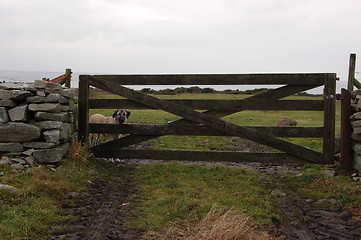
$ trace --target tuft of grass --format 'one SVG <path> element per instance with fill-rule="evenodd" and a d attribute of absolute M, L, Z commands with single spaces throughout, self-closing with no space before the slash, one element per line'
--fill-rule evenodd
<path fill-rule="evenodd" d="M 92 158 L 93 157 L 92 153 L 88 150 L 86 146 L 79 141 L 73 141 L 70 146 L 69 148 L 68 155 L 69 159 L 74 163 L 79 163 L 85 165 L 89 164 L 88 163 L 88 160 Z"/>
<path fill-rule="evenodd" d="M 214 205 L 210 211 L 206 214 L 204 218 L 194 225 L 190 225 L 181 229 L 175 226 L 170 228 L 165 234 L 160 234 L 156 232 L 149 232 L 145 237 L 145 239 L 150 239 L 167 240 L 171 239 L 176 240 L 196 240 L 200 239 L 205 240 L 241 240 L 245 239 L 256 240 L 271 240 L 273 238 L 263 231 L 259 230 L 257 226 L 245 215 L 240 213 L 232 208 L 227 210 L 216 205 Z"/>

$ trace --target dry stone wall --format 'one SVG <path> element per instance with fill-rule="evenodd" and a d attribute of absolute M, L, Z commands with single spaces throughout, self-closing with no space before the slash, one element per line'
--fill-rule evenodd
<path fill-rule="evenodd" d="M 353 167 L 359 171 L 361 172 L 361 90 L 357 90 L 352 92 L 353 97 L 351 101 L 351 106 L 353 110 L 355 113 L 350 117 L 352 130 L 351 138 L 352 140 L 352 153 Z"/>
<path fill-rule="evenodd" d="M 21 169 L 35 163 L 58 163 L 63 159 L 68 150 L 70 141 L 73 137 L 75 132 L 75 118 L 77 110 L 76 104 L 77 98 L 76 89 L 64 88 L 58 84 L 38 80 L 33 83 L 0 83 L 0 164 L 10 164 L 12 167 Z"/>

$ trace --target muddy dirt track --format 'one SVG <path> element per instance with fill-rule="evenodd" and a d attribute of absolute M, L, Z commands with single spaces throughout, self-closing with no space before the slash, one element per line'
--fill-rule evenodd
<path fill-rule="evenodd" d="M 67 213 L 71 217 L 65 230 L 59 231 L 55 231 L 51 240 L 74 240 L 87 239 L 92 240 L 141 239 L 142 232 L 125 228 L 123 224 L 130 216 L 132 204 L 128 202 L 127 196 L 134 191 L 135 187 L 130 185 L 129 181 L 126 176 L 139 162 L 139 161 L 131 161 L 126 164 L 122 163 L 114 163 L 104 162 L 111 173 L 109 177 L 101 177 L 92 182 L 86 192 L 75 196 L 73 203 L 63 206 Z M 340 208 L 327 208 L 290 194 L 286 198 L 275 197 L 278 206 L 283 215 L 282 220 L 266 230 L 278 239 L 288 239 L 315 240 L 321 239 L 350 240 L 354 240 L 361 239 L 361 222 L 354 217 L 352 213 Z M 242 167 L 261 172 L 265 174 L 280 174 L 290 171 L 296 172 L 298 168 L 290 168 L 283 166 L 259 164 L 241 164 L 229 163 L 228 165 L 232 167 Z M 148 163 L 149 161 L 140 161 L 142 163 Z M 208 166 L 208 163 L 199 163 Z"/>

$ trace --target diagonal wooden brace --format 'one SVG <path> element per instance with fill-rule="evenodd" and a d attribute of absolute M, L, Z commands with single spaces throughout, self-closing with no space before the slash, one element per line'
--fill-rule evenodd
<path fill-rule="evenodd" d="M 206 125 L 210 127 L 224 132 L 231 135 L 234 135 L 254 141 L 271 147 L 285 152 L 296 157 L 313 162 L 319 162 L 322 158 L 322 154 L 301 146 L 293 144 L 278 138 L 271 134 L 261 132 L 224 121 L 213 116 L 198 112 L 165 100 L 159 99 L 133 90 L 99 78 L 92 77 L 90 80 L 91 85 L 125 97 L 136 102 L 138 102 L 154 108 L 160 109 L 182 117 L 191 121 Z"/>

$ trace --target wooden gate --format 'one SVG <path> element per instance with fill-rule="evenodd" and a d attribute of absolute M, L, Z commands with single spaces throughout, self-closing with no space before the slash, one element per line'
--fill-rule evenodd
<path fill-rule="evenodd" d="M 88 133 L 114 133 L 131 134 L 126 136 L 91 148 L 96 157 L 103 157 L 127 159 L 144 159 L 205 161 L 230 161 L 243 162 L 256 161 L 260 162 L 305 163 L 334 163 L 335 115 L 335 97 L 336 73 L 321 73 L 319 74 L 233 74 L 169 75 L 81 75 L 79 83 L 79 139 L 83 142 L 87 142 Z M 238 136 L 270 147 L 279 150 L 279 152 L 262 153 L 210 151 L 187 151 L 131 149 L 126 147 L 148 140 L 159 137 L 164 135 Z M 268 90 L 242 100 L 169 100 L 159 99 L 128 88 L 122 85 L 278 85 L 278 88 Z M 252 127 L 242 126 L 227 122 L 219 118 L 244 110 L 280 110 L 303 111 L 323 111 L 324 123 L 322 127 Z M 131 109 L 159 109 L 182 117 L 182 119 L 165 124 L 122 124 L 116 125 L 88 124 L 89 112 L 91 108 L 104 109 L 126 108 Z M 323 152 L 318 152 L 282 139 L 284 137 L 323 138 Z M 323 100 L 281 100 L 288 96 L 321 86 L 324 88 Z M 127 99 L 89 99 L 89 90 L 91 86 L 122 96 Z M 195 110 L 207 110 L 202 112 Z"/>

